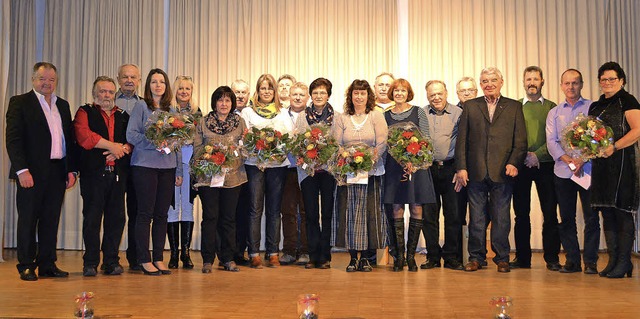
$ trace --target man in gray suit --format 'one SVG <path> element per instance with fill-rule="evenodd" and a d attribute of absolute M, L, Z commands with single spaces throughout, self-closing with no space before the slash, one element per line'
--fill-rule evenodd
<path fill-rule="evenodd" d="M 486 230 L 484 208 L 487 208 L 492 223 L 491 230 L 491 245 L 496 255 L 493 260 L 497 264 L 498 272 L 509 272 L 509 258 L 510 246 L 508 237 L 510 230 L 510 203 L 513 190 L 513 179 L 518 173 L 518 166 L 524 162 L 527 149 L 527 140 L 522 105 L 516 101 L 502 96 L 500 92 L 503 84 L 502 74 L 497 68 L 492 67 L 481 70 L 480 83 L 484 96 L 465 102 L 460 121 L 455 153 L 456 172 L 456 188 L 467 187 L 470 207 L 469 238 L 469 261 L 465 266 L 465 271 L 475 271 L 481 268 L 487 253 L 485 244 Z"/>

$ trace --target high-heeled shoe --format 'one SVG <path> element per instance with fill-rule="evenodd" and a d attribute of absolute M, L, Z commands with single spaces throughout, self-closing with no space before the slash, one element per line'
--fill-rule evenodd
<path fill-rule="evenodd" d="M 625 266 L 619 265 L 621 266 L 616 266 L 611 272 L 607 273 L 606 277 L 609 278 L 624 278 L 625 274 L 628 278 L 632 277 L 633 269 L 633 264 L 629 263 L 629 265 L 628 263 L 625 271 L 623 268 L 621 268 Z"/>
<path fill-rule="evenodd" d="M 145 275 L 157 276 L 161 275 L 160 269 L 159 271 L 156 267 L 156 270 L 154 271 L 150 271 L 145 268 L 143 264 L 140 264 L 140 267 L 142 271 Z"/>
<path fill-rule="evenodd" d="M 160 269 L 162 268 L 158 266 L 157 262 L 152 262 L 153 266 L 155 266 L 162 275 L 167 275 L 171 274 L 171 270 L 167 269 Z"/>

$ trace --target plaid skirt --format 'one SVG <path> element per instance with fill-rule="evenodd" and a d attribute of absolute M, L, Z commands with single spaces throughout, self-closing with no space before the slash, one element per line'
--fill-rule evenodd
<path fill-rule="evenodd" d="M 381 191 L 381 176 L 369 176 L 368 185 L 357 185 L 337 186 L 335 192 L 334 211 L 333 209 L 332 223 L 331 246 L 342 247 L 351 250 L 381 249 L 388 245 L 388 241 L 387 232 L 388 222 L 383 210 Z"/>

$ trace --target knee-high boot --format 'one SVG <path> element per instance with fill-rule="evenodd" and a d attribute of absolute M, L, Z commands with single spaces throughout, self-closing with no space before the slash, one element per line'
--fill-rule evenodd
<path fill-rule="evenodd" d="M 405 257 L 405 251 L 404 228 L 404 218 L 394 218 L 394 232 L 396 244 L 396 257 L 394 261 L 393 271 L 402 271 L 404 267 L 405 260 L 404 255 Z"/>
<path fill-rule="evenodd" d="M 181 230 L 181 239 L 182 249 L 181 253 L 180 258 L 183 263 L 183 268 L 188 269 L 194 268 L 194 265 L 190 257 L 190 248 L 193 230 L 194 222 L 187 222 L 184 221 L 180 222 Z"/>
<path fill-rule="evenodd" d="M 604 231 L 606 245 L 607 247 L 607 253 L 609 258 L 608 262 L 606 266 L 599 274 L 600 277 L 605 277 L 616 267 L 618 256 L 618 240 L 616 231 Z"/>
<path fill-rule="evenodd" d="M 616 267 L 607 274 L 607 278 L 623 278 L 624 276 L 631 277 L 633 269 L 633 265 L 631 261 L 631 254 L 634 238 L 635 229 L 633 216 L 629 213 L 616 210 L 618 227 L 618 255 Z"/>
<path fill-rule="evenodd" d="M 414 272 L 418 271 L 418 267 L 415 261 L 415 254 L 420 234 L 422 226 L 422 219 L 417 219 L 411 218 L 409 224 L 407 244 L 407 251 L 406 255 L 408 270 Z"/>
<path fill-rule="evenodd" d="M 170 259 L 168 265 L 169 269 L 174 269 L 178 268 L 179 246 L 179 234 L 180 222 L 168 222 L 167 225 L 167 235 L 170 248 L 170 254 L 171 252 Z"/>

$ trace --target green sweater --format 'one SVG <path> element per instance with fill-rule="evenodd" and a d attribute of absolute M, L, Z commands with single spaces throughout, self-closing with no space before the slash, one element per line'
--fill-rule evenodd
<path fill-rule="evenodd" d="M 529 101 L 523 104 L 523 110 L 525 121 L 527 135 L 528 149 L 529 152 L 534 152 L 540 162 L 555 162 L 547 150 L 546 137 L 546 119 L 549 111 L 556 106 L 556 103 L 544 98 L 544 103 L 537 101 L 533 102 Z M 518 100 L 522 103 L 523 99 Z"/>

